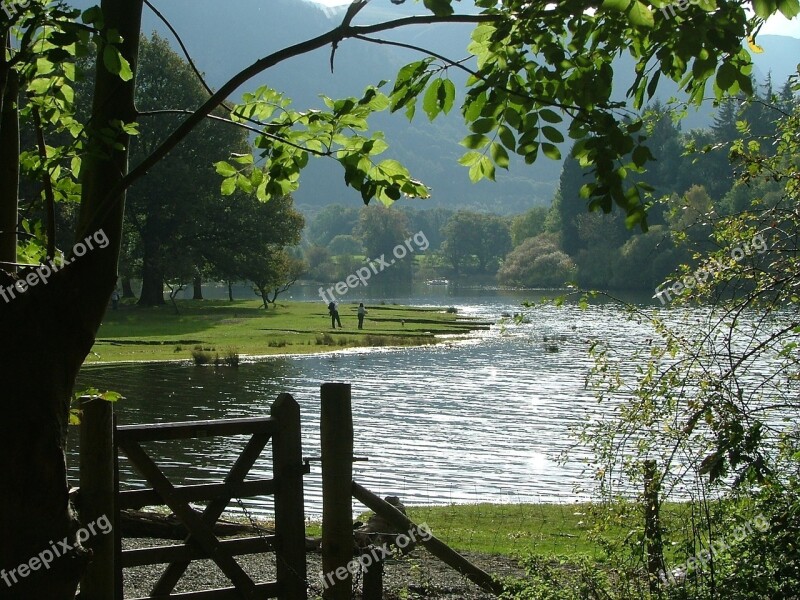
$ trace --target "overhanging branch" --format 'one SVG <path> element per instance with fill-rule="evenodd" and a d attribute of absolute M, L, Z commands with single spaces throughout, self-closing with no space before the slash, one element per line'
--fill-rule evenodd
<path fill-rule="evenodd" d="M 427 16 L 413 16 L 366 26 L 350 26 L 343 28 L 337 28 L 316 37 L 280 50 L 255 62 L 232 77 L 203 104 L 197 109 L 147 157 L 118 182 L 108 194 L 87 226 L 87 231 L 93 231 L 100 227 L 105 217 L 119 200 L 122 193 L 136 181 L 142 177 L 173 149 L 201 122 L 233 92 L 252 78 L 266 70 L 289 59 L 305 54 L 341 40 L 409 26 L 442 23 L 458 23 L 473 24 L 495 21 L 500 17 L 493 15 L 452 15 L 447 17 Z"/>

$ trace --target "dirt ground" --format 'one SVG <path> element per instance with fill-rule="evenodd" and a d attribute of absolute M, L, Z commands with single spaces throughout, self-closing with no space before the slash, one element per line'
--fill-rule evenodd
<path fill-rule="evenodd" d="M 492 594 L 483 590 L 423 549 L 418 547 L 404 557 L 387 559 L 384 568 L 384 599 L 399 600 L 414 600 L 424 598 L 478 600 L 496 598 Z M 212 561 L 197 561 L 192 563 L 176 587 L 175 592 L 197 591 L 231 586 L 228 580 Z M 147 598 L 150 591 L 164 569 L 164 564 L 126 569 L 124 575 L 125 598 Z M 489 573 L 500 577 L 519 576 L 523 573 L 516 561 L 507 557 L 465 553 L 466 558 Z M 238 562 L 254 581 L 260 582 L 273 580 L 275 575 L 275 555 L 271 553 L 237 557 Z M 321 575 L 321 555 L 310 552 L 307 556 L 307 579 L 309 583 L 309 599 L 319 598 L 322 592 Z M 141 548 L 156 545 L 177 543 L 159 540 L 125 539 L 124 548 Z M 356 577 L 352 598 L 360 598 L 360 577 Z"/>

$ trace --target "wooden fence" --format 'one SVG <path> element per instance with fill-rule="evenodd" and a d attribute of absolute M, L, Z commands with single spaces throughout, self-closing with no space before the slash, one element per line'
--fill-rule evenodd
<path fill-rule="evenodd" d="M 114 442 L 118 451 L 126 455 L 139 474 L 146 479 L 150 488 L 120 491 L 117 480 L 116 523 L 120 522 L 120 511 L 158 505 L 168 506 L 189 532 L 182 544 L 136 549 L 122 550 L 119 532 L 116 537 L 115 570 L 115 600 L 123 600 L 122 573 L 125 568 L 166 563 L 165 570 L 147 598 L 180 598 L 190 600 L 265 599 L 305 600 L 307 595 L 303 476 L 306 471 L 302 457 L 299 406 L 289 394 L 281 394 L 273 404 L 270 417 L 208 421 L 121 426 L 115 427 Z M 252 436 L 222 482 L 196 485 L 173 485 L 141 444 L 147 442 L 241 435 Z M 272 535 L 219 540 L 212 529 L 232 499 L 274 495 L 275 531 Z M 211 559 L 232 583 L 232 587 L 175 594 L 174 588 L 192 560 Z M 276 581 L 255 583 L 235 560 L 235 556 L 273 551 L 276 556 Z M 270 440 L 272 444 L 273 475 L 271 479 L 244 480 Z M 205 502 L 205 509 L 199 513 L 190 507 L 190 502 Z"/>

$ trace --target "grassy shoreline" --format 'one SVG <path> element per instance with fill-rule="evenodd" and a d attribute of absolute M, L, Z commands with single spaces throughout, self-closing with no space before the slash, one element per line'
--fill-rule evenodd
<path fill-rule="evenodd" d="M 318 302 L 280 301 L 266 310 L 261 308 L 260 301 L 177 301 L 178 315 L 171 305 L 144 308 L 122 302 L 118 310 L 109 310 L 99 331 L 92 351 L 85 361 L 86 365 L 137 362 L 193 361 L 198 355 L 201 359 L 224 360 L 227 356 L 258 357 L 320 353 L 349 348 L 393 346 L 417 346 L 441 342 L 444 336 L 466 336 L 477 330 L 488 329 L 490 323 L 466 319 L 444 309 L 377 304 L 367 304 L 368 313 L 362 330 L 357 329 L 357 303 L 340 304 L 340 312 L 343 328 L 332 329 L 326 306 Z"/>

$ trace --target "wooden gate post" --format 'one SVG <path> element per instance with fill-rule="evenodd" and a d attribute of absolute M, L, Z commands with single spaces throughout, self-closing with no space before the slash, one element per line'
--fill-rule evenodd
<path fill-rule="evenodd" d="M 115 524 L 116 509 L 115 464 L 116 451 L 114 441 L 113 403 L 98 398 L 82 397 L 80 403 L 82 415 L 80 427 L 80 456 L 79 463 L 80 479 L 79 510 L 83 528 L 91 524 L 93 529 L 99 518 L 105 518 L 108 523 Z M 81 599 L 86 600 L 107 600 L 115 597 L 115 583 L 116 577 L 114 565 L 115 539 L 120 533 L 113 529 L 107 534 L 90 536 L 85 544 L 92 550 L 93 556 L 81 581 Z"/>
<path fill-rule="evenodd" d="M 278 420 L 277 430 L 273 436 L 273 473 L 276 483 L 274 498 L 276 546 L 276 568 L 281 600 L 305 600 L 307 596 L 307 575 L 305 541 L 305 522 L 303 484 L 304 473 L 301 442 L 301 426 L 299 406 L 292 396 L 284 393 L 279 395 L 271 408 L 271 416 Z"/>
<path fill-rule="evenodd" d="M 383 559 L 376 556 L 377 552 L 373 552 L 374 561 L 363 572 L 363 581 L 362 600 L 382 600 L 383 596 L 383 582 L 384 568 Z M 372 545 L 366 549 L 373 550 Z"/>
<path fill-rule="evenodd" d="M 353 558 L 352 508 L 353 460 L 353 426 L 351 404 L 351 385 L 338 383 L 326 383 L 321 385 L 321 446 L 323 503 L 322 540 L 323 597 L 327 600 L 347 600 L 351 599 L 352 575 L 346 567 Z"/>
<path fill-rule="evenodd" d="M 647 553 L 649 584 L 650 593 L 654 595 L 660 595 L 660 578 L 664 572 L 663 545 L 661 533 L 659 506 L 659 493 L 660 483 L 657 471 L 657 464 L 655 460 L 645 460 L 644 465 L 644 492 L 645 514 L 645 537 L 647 545 Z"/>

